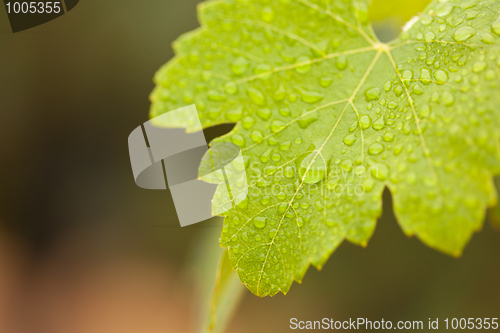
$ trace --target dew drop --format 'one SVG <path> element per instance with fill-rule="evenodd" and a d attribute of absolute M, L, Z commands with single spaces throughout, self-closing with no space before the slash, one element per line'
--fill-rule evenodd
<path fill-rule="evenodd" d="M 280 144 L 280 150 L 285 151 L 289 150 L 291 146 L 291 141 L 285 141 Z"/>
<path fill-rule="evenodd" d="M 418 84 L 413 87 L 413 92 L 418 95 L 420 95 L 424 94 L 424 90 L 421 85 L 420 87 L 420 85 L 418 85 Z"/>
<path fill-rule="evenodd" d="M 328 218 L 324 220 L 324 222 L 327 226 L 332 227 L 338 226 L 338 224 L 335 220 L 331 218 Z"/>
<path fill-rule="evenodd" d="M 209 109 L 208 113 L 207 114 L 209 119 L 214 120 L 216 120 L 218 118 L 222 111 L 222 108 L 220 107 L 218 108 L 213 108 Z"/>
<path fill-rule="evenodd" d="M 275 92 L 273 98 L 275 101 L 279 102 L 283 101 L 286 97 L 287 93 L 283 85 L 280 85 L 278 89 Z"/>
<path fill-rule="evenodd" d="M 348 65 L 347 58 L 346 56 L 339 56 L 336 61 L 335 65 L 338 70 L 344 70 L 346 69 Z"/>
<path fill-rule="evenodd" d="M 265 227 L 267 222 L 267 218 L 265 217 L 255 217 L 253 223 L 254 221 L 254 225 L 258 228 L 261 229 Z"/>
<path fill-rule="evenodd" d="M 183 95 L 183 101 L 186 103 L 192 104 L 194 101 L 194 97 L 193 93 L 189 92 L 185 92 Z"/>
<path fill-rule="evenodd" d="M 302 100 L 303 101 L 307 103 L 312 104 L 322 100 L 324 97 L 324 95 L 318 92 L 314 91 L 309 91 L 302 88 L 297 88 Z"/>
<path fill-rule="evenodd" d="M 275 146 L 279 144 L 279 140 L 276 137 L 272 136 L 273 137 L 269 137 L 268 140 L 268 144 L 271 146 Z"/>
<path fill-rule="evenodd" d="M 232 142 L 240 147 L 244 147 L 245 145 L 245 139 L 242 135 L 238 134 L 236 134 L 232 136 L 231 139 Z"/>
<path fill-rule="evenodd" d="M 272 161 L 277 162 L 279 162 L 281 159 L 281 155 L 277 153 L 274 153 L 271 157 Z"/>
<path fill-rule="evenodd" d="M 380 130 L 384 128 L 385 126 L 385 122 L 383 117 L 380 118 L 373 123 L 372 127 L 376 130 Z"/>
<path fill-rule="evenodd" d="M 468 21 L 469 20 L 474 19 L 478 16 L 480 12 L 478 11 L 471 11 L 469 12 L 468 12 L 466 17 Z"/>
<path fill-rule="evenodd" d="M 271 182 L 264 179 L 259 179 L 261 180 L 258 180 L 256 184 L 258 188 L 263 188 L 267 187 L 271 185 Z"/>
<path fill-rule="evenodd" d="M 364 130 L 370 127 L 372 122 L 372 121 L 369 115 L 363 115 L 360 119 L 360 125 L 363 130 Z"/>
<path fill-rule="evenodd" d="M 247 91 L 248 96 L 249 96 L 254 103 L 259 106 L 262 106 L 266 104 L 266 99 L 262 92 L 260 90 L 253 88 L 249 88 Z"/>
<path fill-rule="evenodd" d="M 225 92 L 230 95 L 235 95 L 237 94 L 239 90 L 237 85 L 232 83 L 227 83 L 229 84 L 226 84 L 224 88 L 225 88 Z"/>
<path fill-rule="evenodd" d="M 305 183 L 314 184 L 320 181 L 325 177 L 326 173 L 326 163 L 324 159 L 317 151 L 313 151 L 313 152 L 304 158 L 301 162 L 299 170 L 299 173 Z"/>
<path fill-rule="evenodd" d="M 435 77 L 438 83 L 444 83 L 448 81 L 448 75 L 445 71 L 441 70 L 439 70 L 434 73 L 434 77 Z"/>
<path fill-rule="evenodd" d="M 495 40 L 495 38 L 492 34 L 488 33 L 483 33 L 481 37 L 481 41 L 486 44 L 493 44 Z"/>
<path fill-rule="evenodd" d="M 242 124 L 243 128 L 248 130 L 248 129 L 252 128 L 256 121 L 253 117 L 249 116 L 247 116 L 242 120 Z"/>
<path fill-rule="evenodd" d="M 387 92 L 391 90 L 392 84 L 390 81 L 386 81 L 384 85 L 384 90 Z"/>
<path fill-rule="evenodd" d="M 394 134 L 390 132 L 386 132 L 383 137 L 383 140 L 386 142 L 390 142 L 394 141 L 395 136 Z"/>
<path fill-rule="evenodd" d="M 367 192 L 371 192 L 373 189 L 375 185 L 375 181 L 371 178 L 367 178 L 363 183 L 365 191 Z"/>
<path fill-rule="evenodd" d="M 376 142 L 371 144 L 368 150 L 368 153 L 371 155 L 377 155 L 383 152 L 385 148 L 384 147 L 381 143 Z"/>
<path fill-rule="evenodd" d="M 255 67 L 254 72 L 256 74 L 262 74 L 266 73 L 268 75 L 261 76 L 260 75 L 261 79 L 267 79 L 271 77 L 272 75 L 272 68 L 270 65 L 263 63 L 261 63 Z"/>
<path fill-rule="evenodd" d="M 227 99 L 226 95 L 223 93 L 219 91 L 215 90 L 208 92 L 208 99 L 209 101 L 218 102 L 226 101 Z"/>
<path fill-rule="evenodd" d="M 500 17 L 498 18 L 493 23 L 491 29 L 495 34 L 500 35 Z"/>
<path fill-rule="evenodd" d="M 413 172 L 411 172 L 407 175 L 406 180 L 409 184 L 415 184 L 417 180 L 417 177 L 415 173 Z"/>
<path fill-rule="evenodd" d="M 287 166 L 284 171 L 284 174 L 286 178 L 290 178 L 289 179 L 294 177 L 295 173 L 294 168 L 291 166 Z"/>
<path fill-rule="evenodd" d="M 303 64 L 301 65 L 296 67 L 295 70 L 297 72 L 300 74 L 304 74 L 308 72 L 310 70 L 311 66 L 310 61 L 312 60 L 307 56 L 302 56 L 297 59 L 296 64 Z"/>
<path fill-rule="evenodd" d="M 253 130 L 251 134 L 251 138 L 254 142 L 258 142 L 262 141 L 263 137 L 263 135 L 262 131 L 258 130 Z"/>
<path fill-rule="evenodd" d="M 445 93 L 444 91 L 442 98 L 443 102 L 446 106 L 450 106 L 454 104 L 454 95 L 447 91 Z"/>
<path fill-rule="evenodd" d="M 476 31 L 476 30 L 472 28 L 467 26 L 468 27 L 463 27 L 456 30 L 453 36 L 454 39 L 458 42 L 462 42 L 468 39 L 474 35 Z"/>
<path fill-rule="evenodd" d="M 318 120 L 315 113 L 311 113 L 299 119 L 297 122 L 300 128 L 305 129 L 309 127 L 310 125 Z"/>
<path fill-rule="evenodd" d="M 394 89 L 396 96 L 400 97 L 403 92 L 404 91 L 402 86 L 400 85 L 399 85 Z"/>
<path fill-rule="evenodd" d="M 402 78 L 406 80 L 410 80 L 413 79 L 413 71 L 409 70 L 405 70 L 402 74 Z"/>
<path fill-rule="evenodd" d="M 333 80 L 333 78 L 331 77 L 323 77 L 319 79 L 319 81 L 320 85 L 324 88 L 328 87 L 332 84 Z"/>
<path fill-rule="evenodd" d="M 265 6 L 267 7 L 262 8 L 261 13 L 261 20 L 267 23 L 271 23 L 275 18 L 275 12 L 273 8 L 269 6 Z"/>
<path fill-rule="evenodd" d="M 358 121 L 354 121 L 349 128 L 349 132 L 351 133 L 355 131 L 357 129 L 359 121 L 358 123 Z"/>
<path fill-rule="evenodd" d="M 232 72 L 236 75 L 242 75 L 247 71 L 249 64 L 248 60 L 246 58 L 242 57 L 238 57 L 230 66 Z"/>
<path fill-rule="evenodd" d="M 271 124 L 271 131 L 274 133 L 280 132 L 285 126 L 286 125 L 283 121 L 279 120 L 274 120 Z"/>
<path fill-rule="evenodd" d="M 375 100 L 378 100 L 380 97 L 380 92 L 381 94 L 380 88 L 374 87 L 375 88 L 370 88 L 365 91 L 365 95 L 366 99 L 367 102 Z"/>
<path fill-rule="evenodd" d="M 347 172 L 349 172 L 351 171 L 353 167 L 353 163 L 351 159 L 347 159 L 343 161 L 342 161 L 341 165 L 340 163 L 341 168 Z"/>
<path fill-rule="evenodd" d="M 280 115 L 284 117 L 286 117 L 290 116 L 291 112 L 292 111 L 288 108 L 281 108 L 279 111 Z"/>
<path fill-rule="evenodd" d="M 257 110 L 257 114 L 261 119 L 265 120 L 269 120 L 272 114 L 271 110 L 268 108 L 262 108 Z"/>
<path fill-rule="evenodd" d="M 395 109 L 397 108 L 399 104 L 395 101 L 390 101 L 388 104 L 388 108 L 391 109 Z"/>
<path fill-rule="evenodd" d="M 472 70 L 472 71 L 476 73 L 484 71 L 487 67 L 487 65 L 485 61 L 479 61 L 475 63 L 474 64 Z"/>
<path fill-rule="evenodd" d="M 370 168 L 371 174 L 371 175 L 377 179 L 382 181 L 386 180 L 389 175 L 389 169 L 386 165 L 382 164 L 377 164 Z"/>
<path fill-rule="evenodd" d="M 420 80 L 422 80 L 424 84 L 429 84 L 431 79 L 432 79 L 431 76 L 430 70 L 425 68 L 422 68 L 420 74 Z"/>
<path fill-rule="evenodd" d="M 283 214 L 287 209 L 288 208 L 288 204 L 286 203 L 281 203 L 278 207 L 278 212 L 279 214 Z"/>
<path fill-rule="evenodd" d="M 487 71 L 485 75 L 485 79 L 488 80 L 492 80 L 496 78 L 496 74 L 495 71 L 494 71 L 490 69 L 490 70 Z"/>
<path fill-rule="evenodd" d="M 260 159 L 262 163 L 267 163 L 269 160 L 269 156 L 272 151 L 272 150 L 270 147 L 268 150 L 261 155 L 259 156 L 259 160 Z"/>
<path fill-rule="evenodd" d="M 427 32 L 425 35 L 425 40 L 426 42 L 430 42 L 433 41 L 436 36 L 433 32 Z"/>
<path fill-rule="evenodd" d="M 343 141 L 347 146 L 351 146 L 355 143 L 356 139 L 356 138 L 355 134 L 350 134 L 345 137 Z"/>
<path fill-rule="evenodd" d="M 429 115 L 431 110 L 429 105 L 428 104 L 424 104 L 420 109 L 420 117 L 423 119 L 427 118 Z"/>
<path fill-rule="evenodd" d="M 436 7 L 435 14 L 435 15 L 439 17 L 443 17 L 449 15 L 453 9 L 454 8 L 454 4 L 450 3 L 441 3 Z"/>

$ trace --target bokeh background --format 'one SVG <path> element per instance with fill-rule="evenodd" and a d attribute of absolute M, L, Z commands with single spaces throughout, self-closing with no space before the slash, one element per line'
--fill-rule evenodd
<path fill-rule="evenodd" d="M 171 44 L 178 36 L 197 27 L 196 0 L 83 0 L 71 12 L 47 24 L 16 34 L 11 33 L 5 10 L 0 10 L 0 332 L 75 333 L 109 333 L 192 332 L 196 326 L 197 289 L 191 273 L 199 262 L 200 246 L 218 248 L 217 237 L 206 240 L 206 235 L 218 232 L 219 219 L 180 229 L 169 192 L 142 190 L 135 185 L 130 168 L 127 143 L 128 134 L 147 119 L 153 73 L 173 56 Z M 294 283 L 288 295 L 261 299 L 247 292 L 228 328 L 228 332 L 287 332 L 292 317 L 304 320 L 320 320 L 325 317 L 341 320 L 360 317 L 376 320 L 427 320 L 431 318 L 498 317 L 500 312 L 500 233 L 486 221 L 483 230 L 475 235 L 460 259 L 450 258 L 404 236 L 393 215 L 390 194 L 384 193 L 384 211 L 371 242 L 365 250 L 345 242 L 332 256 L 321 272 L 311 267 L 301 285 Z M 402 24 L 426 5 L 422 0 L 392 1 L 378 0 L 372 5 L 376 31 L 382 40 L 388 40 L 397 35 Z M 205 135 L 210 139 L 232 129 L 227 125 L 207 130 Z"/>

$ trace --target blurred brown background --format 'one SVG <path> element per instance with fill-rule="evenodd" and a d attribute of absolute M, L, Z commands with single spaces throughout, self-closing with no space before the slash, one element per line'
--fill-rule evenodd
<path fill-rule="evenodd" d="M 135 186 L 128 156 L 127 137 L 132 130 L 147 119 L 153 73 L 173 55 L 170 44 L 180 35 L 197 27 L 195 0 L 107 0 L 82 0 L 75 9 L 58 19 L 27 31 L 12 34 L 4 9 L 0 12 L 0 332 L 74 333 L 189 332 L 193 329 L 194 291 L 188 268 L 192 250 L 207 231 L 216 228 L 214 221 L 180 229 L 168 191 L 146 191 Z M 313 320 L 329 317 L 340 320 L 363 317 L 373 320 L 424 320 L 451 317 L 498 317 L 500 312 L 500 234 L 486 223 L 483 231 L 475 235 L 461 259 L 453 259 L 427 248 L 416 239 L 408 239 L 402 233 L 392 213 L 390 195 L 386 192 L 383 216 L 368 247 L 364 249 L 345 243 L 334 254 L 320 273 L 311 267 L 302 285 L 294 284 L 288 295 L 262 299 L 247 293 L 228 332 L 287 332 L 290 318 Z M 379 34 L 395 35 L 403 16 L 395 16 L 377 23 Z M 225 133 L 231 126 L 207 130 L 208 138 Z"/>

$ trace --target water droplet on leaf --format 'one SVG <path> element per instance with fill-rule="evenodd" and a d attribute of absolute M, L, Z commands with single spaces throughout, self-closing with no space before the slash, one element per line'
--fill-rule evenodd
<path fill-rule="evenodd" d="M 256 227 L 260 229 L 264 228 L 266 226 L 267 218 L 263 217 L 255 217 L 253 222 Z"/>
<path fill-rule="evenodd" d="M 367 102 L 375 100 L 378 100 L 380 97 L 380 92 L 381 94 L 380 88 L 374 87 L 375 88 L 370 88 L 365 91 L 365 95 L 366 99 Z"/>
<path fill-rule="evenodd" d="M 371 144 L 368 150 L 368 153 L 371 155 L 377 155 L 383 152 L 385 148 L 384 147 L 381 143 L 376 142 L 372 144 Z"/>
<path fill-rule="evenodd" d="M 313 152 L 304 158 L 301 162 L 299 170 L 299 173 L 305 183 L 314 184 L 320 181 L 325 177 L 326 173 L 326 163 L 324 159 L 317 151 L 313 151 Z"/>
<path fill-rule="evenodd" d="M 468 39 L 474 35 L 476 31 L 476 30 L 472 28 L 467 26 L 468 27 L 464 27 L 460 28 L 454 33 L 453 38 L 458 42 L 462 42 Z"/>
<path fill-rule="evenodd" d="M 439 17 L 443 17 L 449 15 L 453 9 L 454 8 L 454 4 L 445 2 L 447 3 L 441 3 L 437 6 L 435 11 L 435 15 Z"/>
<path fill-rule="evenodd" d="M 243 57 L 239 57 L 235 59 L 235 60 L 230 66 L 231 69 L 234 74 L 239 76 L 244 74 L 247 70 L 249 65 L 249 63 L 247 59 Z"/>
<path fill-rule="evenodd" d="M 314 91 L 309 91 L 302 88 L 296 88 L 299 93 L 301 96 L 302 101 L 306 102 L 307 103 L 312 104 L 322 100 L 324 97 L 324 95 L 318 92 Z"/>
<path fill-rule="evenodd" d="M 356 139 L 356 138 L 355 134 L 350 134 L 345 137 L 343 141 L 347 146 L 351 146 L 355 143 Z"/>
<path fill-rule="evenodd" d="M 265 6 L 267 7 L 262 8 L 261 13 L 261 20 L 267 23 L 271 23 L 273 21 L 274 21 L 275 16 L 275 12 L 273 8 L 269 6 Z"/>
<path fill-rule="evenodd" d="M 492 30 L 495 34 L 500 35 L 500 17 L 496 19 L 493 23 L 491 28 Z"/>
<path fill-rule="evenodd" d="M 372 122 L 372 121 L 369 115 L 363 115 L 360 119 L 360 124 L 362 129 L 364 130 L 370 127 Z"/>

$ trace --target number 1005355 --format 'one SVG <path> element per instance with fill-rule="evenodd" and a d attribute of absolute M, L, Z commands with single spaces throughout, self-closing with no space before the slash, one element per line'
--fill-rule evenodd
<path fill-rule="evenodd" d="M 42 14 L 60 13 L 62 9 L 62 5 L 61 2 L 7 2 L 6 6 L 8 14 L 14 13 L 17 14 L 21 13 L 25 14 L 29 13 L 33 14 L 37 13 Z"/>

